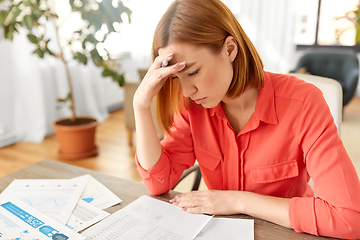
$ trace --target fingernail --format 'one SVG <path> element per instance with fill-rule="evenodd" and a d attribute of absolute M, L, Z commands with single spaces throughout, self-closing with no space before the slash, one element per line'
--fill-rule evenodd
<path fill-rule="evenodd" d="M 176 202 L 171 203 L 176 206 L 179 205 L 179 204 L 180 203 Z"/>
<path fill-rule="evenodd" d="M 179 62 L 179 66 L 184 66 L 185 64 L 185 62 L 181 62 L 180 64 Z"/>
<path fill-rule="evenodd" d="M 183 206 L 182 211 L 187 211 L 187 208 L 184 208 Z"/>
<path fill-rule="evenodd" d="M 159 80 L 162 76 L 162 75 L 161 72 L 157 77 Z"/>
<path fill-rule="evenodd" d="M 172 52 L 171 54 L 168 54 L 167 57 L 169 58 L 173 56 Z"/>
<path fill-rule="evenodd" d="M 175 68 L 179 65 L 177 64 L 174 65 L 170 68 L 173 69 L 177 69 Z"/>

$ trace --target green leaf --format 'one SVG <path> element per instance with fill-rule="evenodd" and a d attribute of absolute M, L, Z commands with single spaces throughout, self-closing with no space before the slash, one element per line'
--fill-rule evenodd
<path fill-rule="evenodd" d="M 96 45 L 99 41 L 95 38 L 93 34 L 89 34 L 85 39 L 87 40 L 85 41 L 88 41 Z"/>
<path fill-rule="evenodd" d="M 122 10 L 121 12 L 118 10 L 122 9 L 118 7 L 116 8 L 113 7 L 112 2 L 111 0 L 104 0 L 99 3 L 99 10 L 98 10 L 103 17 L 105 22 L 107 23 L 109 31 L 111 32 L 114 31 L 112 26 L 114 22 L 122 22 L 121 17 Z M 120 6 L 120 2 L 119 0 L 119 4 Z"/>
<path fill-rule="evenodd" d="M 100 67 L 103 61 L 102 57 L 99 54 L 96 48 L 94 49 L 90 52 L 90 53 L 93 61 L 96 66 Z"/>
<path fill-rule="evenodd" d="M 8 14 L 7 11 L 0 11 L 0 26 L 3 26 L 4 23 Z"/>
<path fill-rule="evenodd" d="M 38 44 L 39 40 L 38 39 L 35 35 L 31 34 L 28 34 L 27 37 L 30 42 L 36 44 Z"/>
<path fill-rule="evenodd" d="M 105 77 L 112 76 L 113 75 L 113 71 L 109 69 L 104 69 L 102 73 L 102 76 Z"/>
<path fill-rule="evenodd" d="M 117 78 L 116 82 L 118 82 L 119 86 L 122 87 L 124 85 L 125 81 L 125 79 L 123 75 L 118 75 Z"/>
<path fill-rule="evenodd" d="M 23 23 L 27 28 L 27 29 L 31 30 L 33 27 L 33 20 L 31 16 L 32 15 L 26 15 L 26 17 L 25 15 L 23 19 Z"/>
<path fill-rule="evenodd" d="M 98 12 L 92 11 L 88 11 L 90 12 L 83 12 L 82 14 L 82 18 L 88 22 L 89 22 L 90 25 L 94 26 L 96 32 L 101 29 L 103 22 L 102 16 L 97 13 Z"/>
<path fill-rule="evenodd" d="M 86 47 L 86 42 L 87 42 L 85 38 L 84 41 L 82 43 L 82 47 L 85 51 Z"/>
<path fill-rule="evenodd" d="M 14 32 L 17 32 L 17 29 L 13 26 L 15 25 L 8 25 L 4 26 L 4 34 L 5 38 L 10 40 L 11 41 L 13 40 Z"/>
<path fill-rule="evenodd" d="M 123 5 L 122 1 L 119 1 L 118 7 L 120 15 L 123 13 L 126 13 L 129 19 L 129 23 L 131 23 L 131 15 L 132 11 L 130 9 Z"/>
<path fill-rule="evenodd" d="M 29 7 L 33 5 L 32 4 L 31 0 L 28 0 L 24 2 L 25 7 Z"/>
<path fill-rule="evenodd" d="M 71 96 L 71 93 L 69 93 L 66 98 L 60 99 L 58 99 L 58 102 L 68 102 L 66 101 L 70 100 Z"/>
<path fill-rule="evenodd" d="M 75 52 L 74 54 L 73 52 L 73 58 L 80 62 L 80 63 L 84 63 L 82 64 L 86 65 L 88 60 L 87 59 L 86 55 L 83 54 L 79 52 Z"/>
<path fill-rule="evenodd" d="M 39 48 L 38 48 L 32 53 L 36 54 L 41 58 L 43 58 L 45 53 L 44 51 Z"/>
<path fill-rule="evenodd" d="M 17 8 L 11 19 L 9 23 L 12 24 L 16 22 L 16 19 L 22 11 L 22 10 L 18 8 L 18 10 Z"/>
<path fill-rule="evenodd" d="M 356 38 L 355 36 L 356 43 L 359 43 L 360 41 L 360 25 L 356 25 Z"/>
<path fill-rule="evenodd" d="M 42 10 L 38 9 L 35 8 L 34 10 L 33 8 L 31 13 L 34 19 L 37 20 L 42 16 L 43 12 Z"/>
<path fill-rule="evenodd" d="M 69 2 L 72 8 L 74 8 L 74 1 L 76 0 L 69 0 Z"/>
<path fill-rule="evenodd" d="M 55 55 L 46 45 L 45 52 L 52 56 L 56 56 Z"/>

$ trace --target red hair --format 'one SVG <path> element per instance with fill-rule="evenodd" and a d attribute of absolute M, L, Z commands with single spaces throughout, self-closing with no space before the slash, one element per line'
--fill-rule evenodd
<path fill-rule="evenodd" d="M 219 0 L 175 0 L 169 7 L 159 22 L 155 31 L 152 47 L 152 54 L 153 60 L 159 55 L 158 51 L 171 43 L 179 42 L 192 44 L 207 47 L 215 53 L 219 53 L 223 46 L 225 39 L 229 36 L 235 37 L 238 47 L 238 53 L 233 63 L 233 78 L 226 96 L 235 98 L 245 91 L 248 86 L 259 88 L 263 87 L 264 82 L 263 71 L 263 65 L 260 57 L 252 43 L 240 25 L 235 17 L 225 4 Z M 164 85 L 157 96 L 157 111 L 159 124 L 163 131 L 168 133 L 173 124 L 174 115 L 181 109 L 188 100 L 182 98 L 180 87 L 176 81 L 166 81 Z"/>

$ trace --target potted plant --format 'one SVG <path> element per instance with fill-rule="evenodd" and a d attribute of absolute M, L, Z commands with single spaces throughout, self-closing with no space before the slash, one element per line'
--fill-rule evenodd
<path fill-rule="evenodd" d="M 60 147 L 59 152 L 61 157 L 68 159 L 79 159 L 97 154 L 97 148 L 95 144 L 95 135 L 97 123 L 96 119 L 89 117 L 79 117 L 76 114 L 72 84 L 72 80 L 69 69 L 68 62 L 74 60 L 86 65 L 89 60 L 93 62 L 96 66 L 102 68 L 102 76 L 106 77 L 110 77 L 120 85 L 118 86 L 123 86 L 125 81 L 123 75 L 118 73 L 114 65 L 109 52 L 104 46 L 104 42 L 111 33 L 120 33 L 114 28 L 114 23 L 119 24 L 122 22 L 121 14 L 125 14 L 130 18 L 131 11 L 119 0 L 115 1 L 111 0 L 68 0 L 71 7 L 71 14 L 76 13 L 80 14 L 85 23 L 83 27 L 74 31 L 70 39 L 65 39 L 60 36 L 59 30 L 63 21 L 60 22 L 52 3 L 50 0 L 0 0 L 1 3 L 6 6 L 5 10 L 0 10 L 0 25 L 3 29 L 5 38 L 12 41 L 19 28 L 23 28 L 27 30 L 27 38 L 35 47 L 33 53 L 42 58 L 47 54 L 57 58 L 62 61 L 65 67 L 69 91 L 68 95 L 64 98 L 58 100 L 61 102 L 70 102 L 71 118 L 60 119 L 52 125 L 56 131 Z M 56 36 L 46 36 L 46 28 L 50 25 L 55 29 Z M 51 49 L 49 42 L 54 42 L 59 47 L 56 49 Z M 95 35 L 100 31 L 102 32 L 101 37 Z"/>

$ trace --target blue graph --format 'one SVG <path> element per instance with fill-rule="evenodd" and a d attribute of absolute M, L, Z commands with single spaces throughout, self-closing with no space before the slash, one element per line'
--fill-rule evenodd
<path fill-rule="evenodd" d="M 68 198 L 59 196 L 57 197 L 39 197 L 33 196 L 31 197 L 21 198 L 22 201 L 35 208 L 41 211 L 42 212 L 57 212 L 62 210 L 66 205 L 68 201 Z"/>

